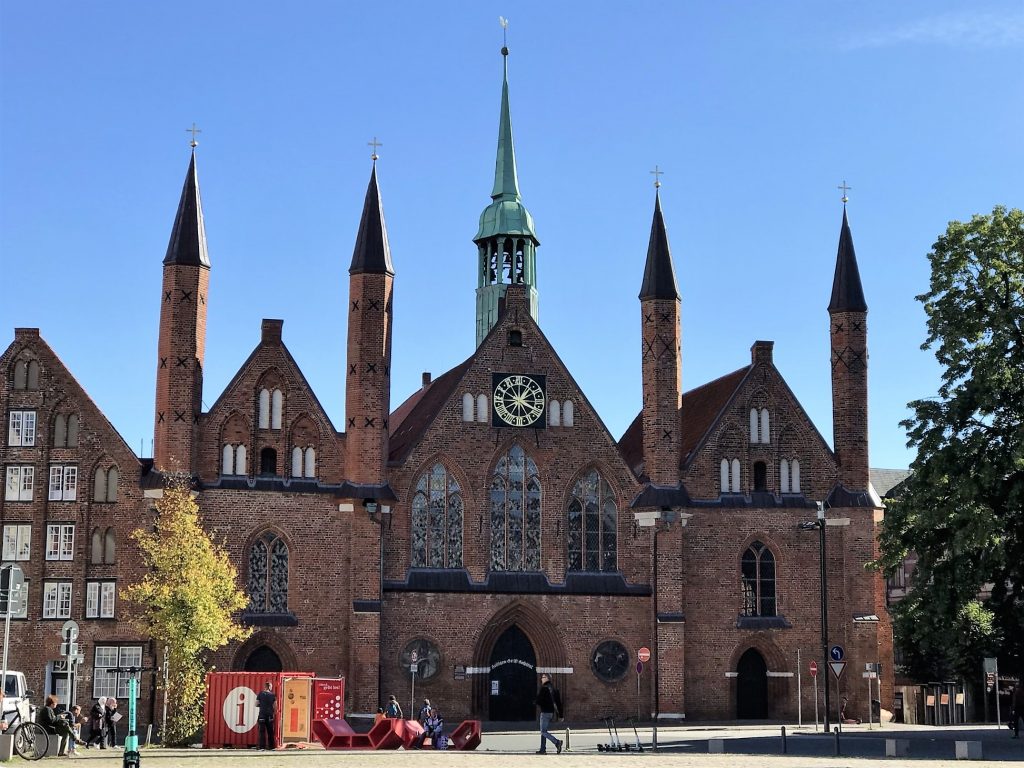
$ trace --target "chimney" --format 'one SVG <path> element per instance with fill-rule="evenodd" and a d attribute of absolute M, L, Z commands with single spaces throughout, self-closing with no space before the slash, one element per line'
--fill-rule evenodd
<path fill-rule="evenodd" d="M 774 341 L 769 341 L 757 340 L 753 345 L 751 349 L 752 361 L 752 365 L 763 364 L 772 364 L 773 360 L 773 353 Z"/>
<path fill-rule="evenodd" d="M 432 379 L 431 372 L 422 372 L 422 388 L 425 388 L 430 385 Z"/>
<path fill-rule="evenodd" d="M 261 332 L 262 336 L 261 340 L 263 344 L 281 344 L 283 320 L 277 319 L 263 319 L 261 325 Z"/>

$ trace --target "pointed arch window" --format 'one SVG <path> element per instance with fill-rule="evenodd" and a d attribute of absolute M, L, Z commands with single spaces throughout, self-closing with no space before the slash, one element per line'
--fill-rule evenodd
<path fill-rule="evenodd" d="M 740 472 L 740 464 L 738 459 L 722 459 L 720 466 L 720 485 L 722 494 L 733 493 L 741 493 Z"/>
<path fill-rule="evenodd" d="M 513 445 L 506 454 L 499 458 L 492 478 L 491 489 L 491 546 L 490 569 L 496 571 L 533 571 L 540 570 L 541 485 L 536 464 L 519 445 Z"/>
<path fill-rule="evenodd" d="M 16 390 L 37 390 L 39 387 L 39 363 L 34 360 L 18 360 L 14 365 L 13 388 Z"/>
<path fill-rule="evenodd" d="M 77 447 L 79 434 L 79 419 L 77 414 L 59 414 L 54 418 L 53 439 L 53 447 Z"/>
<path fill-rule="evenodd" d="M 472 394 L 468 392 L 463 394 L 462 401 L 462 420 L 465 422 L 474 422 L 474 398 Z"/>
<path fill-rule="evenodd" d="M 103 556 L 103 562 L 107 564 L 112 564 L 116 562 L 116 536 L 114 527 L 108 527 L 104 535 Z"/>
<path fill-rule="evenodd" d="M 742 616 L 777 616 L 775 585 L 776 580 L 775 567 L 775 559 L 771 551 L 761 541 L 754 541 L 744 553 L 741 562 Z"/>
<path fill-rule="evenodd" d="M 101 564 L 103 561 L 103 534 L 99 528 L 94 528 L 91 535 L 90 560 L 91 564 Z"/>
<path fill-rule="evenodd" d="M 270 426 L 270 391 L 266 389 L 262 389 L 259 394 L 258 405 L 258 429 L 268 429 Z"/>
<path fill-rule="evenodd" d="M 287 545 L 274 531 L 268 531 L 259 537 L 253 544 L 249 553 L 247 590 L 250 602 L 248 610 L 252 613 L 284 613 L 288 611 L 289 554 Z"/>
<path fill-rule="evenodd" d="M 411 507 L 411 538 L 412 544 L 411 563 L 413 567 L 450 568 L 460 568 L 463 564 L 463 537 L 464 505 L 461 490 L 456 479 L 440 462 L 419 478 Z"/>
<path fill-rule="evenodd" d="M 750 444 L 770 444 L 770 418 L 768 408 L 755 409 L 755 408 L 750 410 Z"/>
<path fill-rule="evenodd" d="M 292 449 L 291 474 L 293 478 L 302 478 L 313 479 L 316 477 L 315 454 L 315 450 L 313 446 L 308 446 L 304 448 L 297 446 Z"/>
<path fill-rule="evenodd" d="M 617 571 L 617 522 L 618 514 L 616 501 L 608 483 L 595 469 L 591 469 L 573 487 L 567 511 L 567 534 L 568 570 L 599 571 Z"/>
<path fill-rule="evenodd" d="M 274 430 L 281 430 L 283 409 L 283 392 L 279 389 L 274 389 L 271 395 L 271 409 L 270 428 Z"/>

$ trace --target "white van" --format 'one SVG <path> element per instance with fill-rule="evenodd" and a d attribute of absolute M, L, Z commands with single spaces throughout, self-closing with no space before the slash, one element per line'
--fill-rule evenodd
<path fill-rule="evenodd" d="M 32 692 L 28 690 L 25 674 L 15 671 L 8 671 L 4 683 L 2 703 L 2 717 L 9 722 L 13 719 L 19 703 Z"/>

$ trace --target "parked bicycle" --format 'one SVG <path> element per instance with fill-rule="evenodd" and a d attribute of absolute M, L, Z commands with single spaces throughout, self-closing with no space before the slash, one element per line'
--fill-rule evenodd
<path fill-rule="evenodd" d="M 5 733 L 13 735 L 14 739 L 14 750 L 22 758 L 28 760 L 37 760 L 45 756 L 49 742 L 47 733 L 41 725 L 35 722 L 35 713 L 37 708 L 32 706 L 27 697 L 33 693 L 29 691 L 17 704 L 15 709 L 2 712 L 3 719 L 9 723 Z M 15 715 L 8 721 L 7 715 Z"/>

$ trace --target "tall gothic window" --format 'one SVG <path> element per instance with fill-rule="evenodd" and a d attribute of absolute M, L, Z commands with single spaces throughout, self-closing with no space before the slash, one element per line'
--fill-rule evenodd
<path fill-rule="evenodd" d="M 770 550 L 761 541 L 756 541 L 745 551 L 741 562 L 742 616 L 776 616 L 775 574 L 775 560 Z"/>
<path fill-rule="evenodd" d="M 491 548 L 490 569 L 496 571 L 540 571 L 541 486 L 536 465 L 518 445 L 513 445 L 508 452 L 499 459 L 491 482 Z"/>
<path fill-rule="evenodd" d="M 464 507 L 460 488 L 456 479 L 448 473 L 442 464 L 438 463 L 419 478 L 412 502 L 412 567 L 451 568 L 462 567 L 462 551 Z"/>
<path fill-rule="evenodd" d="M 249 556 L 249 568 L 247 590 L 250 601 L 248 611 L 255 613 L 284 613 L 288 611 L 288 548 L 284 541 L 274 532 L 268 531 L 253 543 Z"/>
<path fill-rule="evenodd" d="M 574 485 L 567 512 L 568 570 L 601 571 L 617 571 L 617 505 L 609 484 L 595 469 L 591 469 Z"/>

